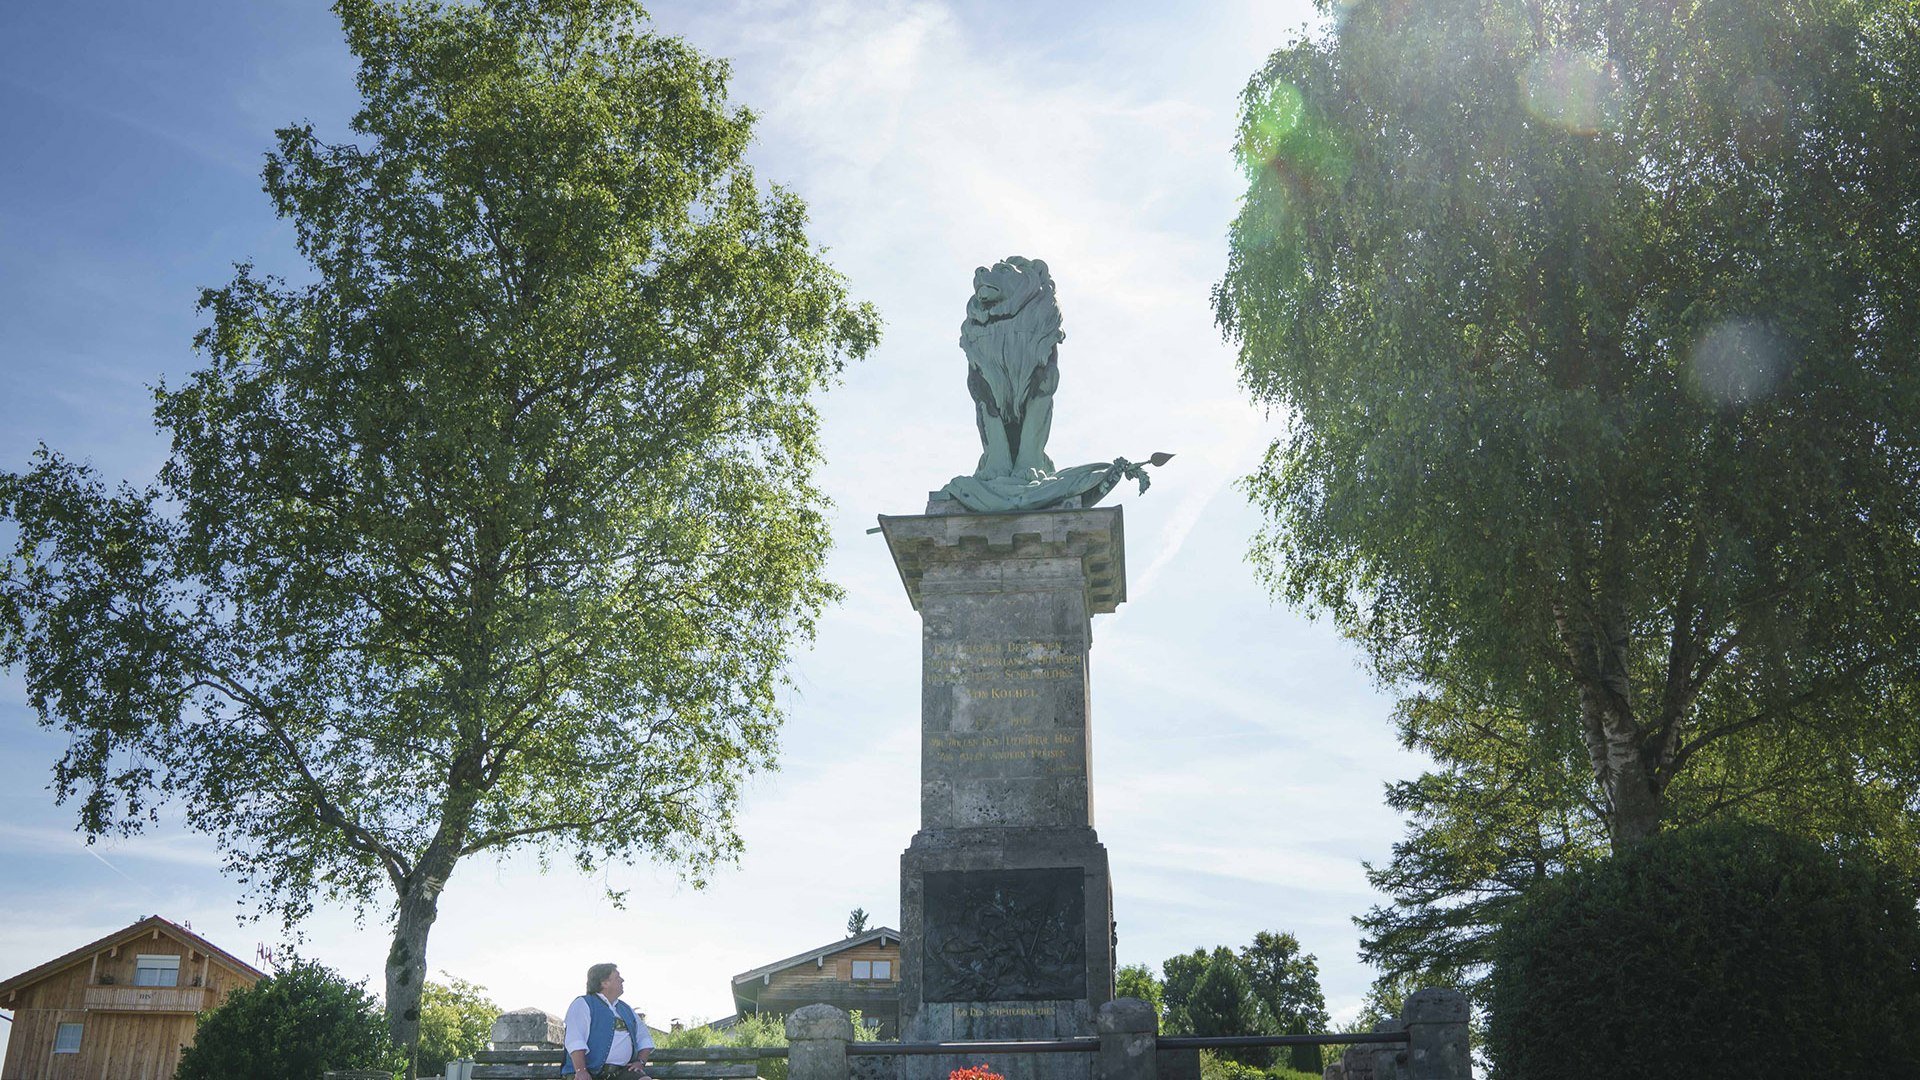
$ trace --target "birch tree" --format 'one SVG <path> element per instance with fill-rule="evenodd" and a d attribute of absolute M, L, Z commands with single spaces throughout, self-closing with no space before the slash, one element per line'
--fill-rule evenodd
<path fill-rule="evenodd" d="M 818 392 L 877 339 L 877 322 L 809 243 L 799 199 L 758 182 L 743 161 L 753 117 L 726 102 L 726 66 L 650 29 L 632 0 L 489 0 L 473 4 L 340 2 L 335 6 L 360 69 L 353 141 L 332 143 L 300 123 L 280 130 L 263 177 L 275 210 L 293 225 L 312 280 L 292 285 L 242 265 L 231 283 L 205 292 L 200 370 L 156 391 L 156 421 L 172 449 L 156 480 L 115 484 L 54 451 L 0 481 L 0 505 L 18 541 L 0 576 L 0 660 L 22 672 L 41 721 L 71 736 L 53 783 L 89 835 L 137 830 L 167 801 L 215 839 L 263 905 L 295 921 L 324 900 L 390 913 L 386 1005 L 396 1043 L 416 1042 L 429 935 L 450 879 L 470 857 L 525 848 L 570 857 L 583 871 L 644 858 L 672 864 L 696 883 L 740 848 L 733 820 L 743 777 L 772 763 L 784 664 L 834 590 L 821 574 L 828 537 L 817 489 Z"/>

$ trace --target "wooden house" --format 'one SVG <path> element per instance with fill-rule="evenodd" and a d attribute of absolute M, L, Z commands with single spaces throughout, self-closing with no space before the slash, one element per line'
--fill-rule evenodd
<path fill-rule="evenodd" d="M 894 929 L 881 927 L 733 976 L 732 991 L 738 1016 L 766 1013 L 785 1014 L 808 1004 L 825 1003 L 850 1011 L 859 1010 L 864 1020 L 879 1026 L 881 1038 L 897 1038 L 899 1020 L 900 934 Z"/>
<path fill-rule="evenodd" d="M 155 915 L 0 983 L 0 1008 L 13 1012 L 13 1025 L 0 1080 L 170 1080 L 184 1046 L 192 1044 L 200 1012 L 217 1007 L 233 988 L 251 986 L 265 974 L 179 925 Z"/>

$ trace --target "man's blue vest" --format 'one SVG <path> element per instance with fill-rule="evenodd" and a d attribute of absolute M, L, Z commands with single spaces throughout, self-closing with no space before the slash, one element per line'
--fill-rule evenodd
<path fill-rule="evenodd" d="M 589 1007 L 590 1021 L 587 1039 L 586 1064 L 588 1073 L 597 1072 L 606 1062 L 614 1035 L 614 1022 L 616 1009 L 620 1019 L 625 1021 L 631 1044 L 637 1057 L 639 1042 L 639 1022 L 635 1013 L 624 1000 L 616 1001 L 611 1009 L 599 993 L 582 995 Z M 562 1062 L 562 1075 L 571 1076 L 574 1071 L 570 1053 Z"/>

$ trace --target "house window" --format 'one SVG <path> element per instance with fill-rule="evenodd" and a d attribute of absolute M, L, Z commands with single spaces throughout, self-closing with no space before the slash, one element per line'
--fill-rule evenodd
<path fill-rule="evenodd" d="M 856 960 L 851 962 L 852 968 L 852 980 L 859 981 L 891 980 L 891 960 Z"/>
<path fill-rule="evenodd" d="M 179 982 L 180 957 L 176 955 L 152 955 L 142 954 L 137 956 L 134 981 L 133 985 L 149 987 L 176 987 Z"/>
<path fill-rule="evenodd" d="M 53 1052 L 57 1054 L 79 1053 L 83 1025 L 79 1023 L 62 1023 L 57 1026 L 56 1037 Z"/>

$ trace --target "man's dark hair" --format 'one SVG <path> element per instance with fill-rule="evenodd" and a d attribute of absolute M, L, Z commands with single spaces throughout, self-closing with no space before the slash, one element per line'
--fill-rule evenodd
<path fill-rule="evenodd" d="M 606 978 L 617 970 L 617 965 L 613 963 L 603 963 L 593 965 L 588 969 L 586 979 L 586 989 L 588 993 L 599 993 Z"/>

